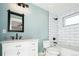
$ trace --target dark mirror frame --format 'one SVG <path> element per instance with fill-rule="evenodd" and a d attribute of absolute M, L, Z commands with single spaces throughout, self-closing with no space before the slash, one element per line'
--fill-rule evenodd
<path fill-rule="evenodd" d="M 8 32 L 24 32 L 24 14 L 22 14 L 15 12 L 8 10 Z M 22 30 L 10 30 L 10 22 L 11 14 L 13 14 L 13 15 L 22 17 Z"/>

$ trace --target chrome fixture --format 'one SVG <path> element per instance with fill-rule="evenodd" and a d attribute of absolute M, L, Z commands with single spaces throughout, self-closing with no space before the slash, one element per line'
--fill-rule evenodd
<path fill-rule="evenodd" d="M 58 18 L 54 18 L 54 20 L 58 20 Z"/>
<path fill-rule="evenodd" d="M 57 44 L 57 42 L 55 37 L 53 37 L 53 42 L 55 47 Z"/>
<path fill-rule="evenodd" d="M 16 40 L 20 39 L 19 40 L 23 37 L 21 36 L 19 36 L 17 32 L 16 35 Z"/>
<path fill-rule="evenodd" d="M 19 36 L 17 32 L 16 35 L 17 36 L 10 36 L 12 40 L 18 40 L 22 39 L 22 36 Z"/>

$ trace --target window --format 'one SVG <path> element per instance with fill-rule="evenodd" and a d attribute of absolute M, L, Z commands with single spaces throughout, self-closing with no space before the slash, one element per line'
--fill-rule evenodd
<path fill-rule="evenodd" d="M 79 15 L 75 15 L 77 16 L 74 16 L 64 19 L 64 26 L 70 25 L 77 24 L 79 23 Z"/>

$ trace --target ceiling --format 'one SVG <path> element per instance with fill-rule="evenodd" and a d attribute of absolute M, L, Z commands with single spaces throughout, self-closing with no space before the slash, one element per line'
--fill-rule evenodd
<path fill-rule="evenodd" d="M 45 10 L 46 10 L 55 15 L 60 16 L 66 15 L 66 14 L 70 12 L 74 12 L 79 11 L 79 3 L 36 3 L 38 4 L 34 4 L 44 9 Z"/>

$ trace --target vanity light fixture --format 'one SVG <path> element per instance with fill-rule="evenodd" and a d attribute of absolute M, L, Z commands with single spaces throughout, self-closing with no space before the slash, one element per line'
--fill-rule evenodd
<path fill-rule="evenodd" d="M 58 18 L 54 18 L 54 20 L 58 20 Z"/>
<path fill-rule="evenodd" d="M 17 5 L 22 7 L 25 8 L 29 8 L 29 5 L 28 5 L 24 3 L 17 3 Z"/>

